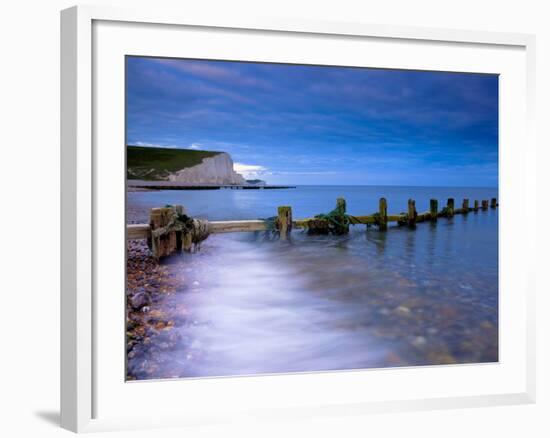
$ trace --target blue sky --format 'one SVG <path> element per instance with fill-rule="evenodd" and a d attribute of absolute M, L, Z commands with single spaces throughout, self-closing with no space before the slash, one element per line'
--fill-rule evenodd
<path fill-rule="evenodd" d="M 237 170 L 249 178 L 260 178 L 274 184 L 338 184 L 456 186 L 498 186 L 498 76 L 492 75 L 352 68 L 127 57 L 127 144 L 225 151 L 232 155 Z"/>

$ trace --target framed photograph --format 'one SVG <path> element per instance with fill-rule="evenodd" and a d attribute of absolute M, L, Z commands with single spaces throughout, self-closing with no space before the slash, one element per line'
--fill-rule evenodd
<path fill-rule="evenodd" d="M 532 137 L 534 37 L 527 35 L 294 20 L 207 17 L 96 7 L 73 7 L 62 12 L 62 426 L 75 432 L 197 424 L 252 418 L 286 418 L 534 402 L 534 283 L 528 256 L 535 239 L 535 148 Z"/>

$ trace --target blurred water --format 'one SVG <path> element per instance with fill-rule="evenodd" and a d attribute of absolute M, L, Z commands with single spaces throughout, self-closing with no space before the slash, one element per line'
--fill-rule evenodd
<path fill-rule="evenodd" d="M 163 352 L 162 366 L 153 377 L 213 376 L 477 362 L 498 361 L 498 208 L 431 223 L 420 223 L 415 230 L 394 226 L 386 233 L 356 225 L 347 236 L 312 236 L 293 230 L 290 242 L 275 241 L 262 233 L 244 233 L 210 236 L 197 254 L 179 256 L 170 258 L 170 269 L 186 280 L 180 292 L 166 299 L 164 306 L 183 306 L 189 318 L 179 329 L 183 339 L 177 349 Z M 278 205 L 292 205 L 294 218 L 309 217 L 332 209 L 338 196 L 346 197 L 349 214 L 369 214 L 376 211 L 379 197 L 387 197 L 389 213 L 405 212 L 408 198 L 416 199 L 417 211 L 428 210 L 429 198 L 439 198 L 440 209 L 453 196 L 458 207 L 464 197 L 472 201 L 499 197 L 496 189 L 476 188 L 367 187 L 311 187 L 283 190 L 168 191 L 128 193 L 129 219 L 146 222 L 149 207 L 183 203 L 191 215 L 215 220 L 246 219 L 274 216 Z"/>

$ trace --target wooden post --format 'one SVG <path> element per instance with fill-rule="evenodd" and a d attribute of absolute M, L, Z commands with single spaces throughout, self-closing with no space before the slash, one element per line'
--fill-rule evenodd
<path fill-rule="evenodd" d="M 416 222 L 417 212 L 415 206 L 415 202 L 413 199 L 409 199 L 408 202 L 408 225 L 411 227 L 415 227 Z"/>
<path fill-rule="evenodd" d="M 279 231 L 281 240 L 288 240 L 289 236 L 292 229 L 292 211 L 290 206 L 279 206 L 278 209 L 277 227 Z"/>
<path fill-rule="evenodd" d="M 186 249 L 185 247 L 184 236 L 183 236 L 181 231 L 177 231 L 175 232 L 176 238 L 176 250 L 181 251 L 182 249 Z M 185 215 L 186 211 L 184 207 L 180 205 L 176 205 L 173 207 L 175 214 L 176 214 L 180 216 Z M 190 243 L 189 246 L 190 248 Z"/>
<path fill-rule="evenodd" d="M 189 233 L 183 235 L 183 233 L 179 233 L 179 239 L 180 250 L 182 250 L 189 253 L 193 251 L 193 240 L 192 242 L 193 236 Z M 182 214 L 186 214 L 185 210 L 182 206 L 180 210 L 177 208 L 181 206 L 176 206 L 176 213 Z"/>
<path fill-rule="evenodd" d="M 150 210 L 150 225 L 151 231 L 164 227 L 170 222 L 174 214 L 176 214 L 176 210 L 171 207 L 165 207 L 163 208 L 154 208 Z M 170 232 L 159 237 L 158 244 L 153 255 L 157 259 L 171 254 L 178 248 L 176 232 Z M 152 248 L 152 242 L 149 241 L 150 248 Z"/>
<path fill-rule="evenodd" d="M 479 209 L 479 202 L 480 201 L 476 200 L 474 202 L 474 211 L 476 211 L 476 213 Z"/>
<path fill-rule="evenodd" d="M 469 211 L 469 199 L 465 198 L 463 199 L 462 208 L 462 212 L 463 214 L 467 214 Z"/>
<path fill-rule="evenodd" d="M 337 197 L 336 210 L 341 214 L 345 214 L 346 210 L 346 202 L 344 198 L 340 197 L 338 199 Z"/>
<path fill-rule="evenodd" d="M 186 212 L 185 208 L 181 205 L 176 205 L 175 204 L 174 209 L 176 213 L 176 214 L 181 215 L 185 215 L 186 213 Z"/>
<path fill-rule="evenodd" d="M 491 201 L 490 207 L 493 209 L 495 209 L 497 206 L 497 200 L 496 198 L 492 198 Z"/>
<path fill-rule="evenodd" d="M 182 249 L 186 252 L 192 252 L 193 247 L 192 236 L 192 235 L 188 233 L 181 238 L 181 249 Z"/>
<path fill-rule="evenodd" d="M 431 220 L 433 221 L 437 221 L 438 209 L 438 200 L 436 199 L 430 199 L 430 210 Z"/>
<path fill-rule="evenodd" d="M 454 214 L 454 198 L 448 198 L 447 205 L 447 215 L 448 217 L 452 217 Z"/>
<path fill-rule="evenodd" d="M 488 208 L 489 201 L 487 200 L 482 200 L 482 210 L 487 210 Z"/>
<path fill-rule="evenodd" d="M 385 198 L 380 198 L 379 203 L 379 216 L 378 220 L 379 230 L 384 231 L 388 230 L 387 229 L 388 220 L 387 215 L 387 202 Z"/>
<path fill-rule="evenodd" d="M 337 200 L 336 207 L 336 211 L 341 215 L 345 215 L 346 211 L 346 202 L 344 198 L 340 197 Z M 347 234 L 349 231 L 349 224 L 348 224 L 337 227 L 336 226 L 333 230 L 334 233 L 338 235 L 343 234 Z"/>

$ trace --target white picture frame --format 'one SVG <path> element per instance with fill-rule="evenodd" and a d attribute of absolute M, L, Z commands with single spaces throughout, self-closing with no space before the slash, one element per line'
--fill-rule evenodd
<path fill-rule="evenodd" d="M 531 210 L 533 220 L 514 216 L 505 203 L 507 198 L 535 205 L 535 148 L 533 132 L 535 38 L 530 35 L 348 23 L 249 17 L 194 16 L 181 11 L 135 10 L 95 6 L 79 6 L 62 11 L 61 18 L 61 318 L 61 426 L 76 432 L 199 424 L 249 418 L 292 418 L 316 415 L 342 415 L 411 410 L 530 403 L 535 401 L 534 282 L 533 267 L 518 258 L 535 243 L 535 212 Z M 193 411 L 180 407 L 168 412 L 161 407 L 150 415 L 129 416 L 103 407 L 106 397 L 119 404 L 117 389 L 110 393 L 110 381 L 119 375 L 105 376 L 107 354 L 97 355 L 105 343 L 106 320 L 98 320 L 98 313 L 107 300 L 97 300 L 98 287 L 117 278 L 102 275 L 101 264 L 113 262 L 103 257 L 99 236 L 104 234 L 106 223 L 97 207 L 103 200 L 106 186 L 111 186 L 110 176 L 123 169 L 117 161 L 108 167 L 98 155 L 96 141 L 107 135 L 95 125 L 102 123 L 102 94 L 97 89 L 103 71 L 94 61 L 120 57 L 121 53 L 138 54 L 140 26 L 149 26 L 148 41 L 157 34 L 185 29 L 205 34 L 232 30 L 250 42 L 266 33 L 271 38 L 336 38 L 339 44 L 388 41 L 397 44 L 441 49 L 451 45 L 469 50 L 480 49 L 502 53 L 502 66 L 509 65 L 510 77 L 522 84 L 511 83 L 504 85 L 514 92 L 509 99 L 501 99 L 502 117 L 513 125 L 503 139 L 514 138 L 499 169 L 514 181 L 514 188 L 501 179 L 503 189 L 501 216 L 506 219 L 501 226 L 505 229 L 527 220 L 529 225 L 522 234 L 525 242 L 513 241 L 507 246 L 518 250 L 517 254 L 507 253 L 503 263 L 514 268 L 505 272 L 517 295 L 513 303 L 504 295 L 502 306 L 518 313 L 513 334 L 516 347 L 507 360 L 496 365 L 504 369 L 512 362 L 516 364 L 510 374 L 503 374 L 479 393 L 467 390 L 446 393 L 445 388 L 428 396 L 416 397 L 414 390 L 369 397 L 355 394 L 350 391 L 364 375 L 361 371 L 324 374 L 322 381 L 311 375 L 298 375 L 194 380 L 186 385 L 196 391 L 215 391 L 214 386 L 224 387 L 221 391 L 243 392 L 234 409 L 224 408 L 223 396 L 218 406 Z M 498 376 L 498 369 L 463 366 L 452 376 L 440 367 L 423 367 L 414 371 L 382 370 L 366 371 L 371 381 L 376 372 L 380 381 L 391 382 L 393 372 L 402 385 L 411 380 L 426 379 L 459 380 L 478 374 L 480 380 L 488 380 L 483 374 Z M 181 383 L 170 381 L 140 384 L 149 395 L 166 393 L 171 398 Z M 135 49 L 128 53 L 123 38 L 117 39 L 117 25 L 131 27 Z M 498 73 L 498 67 L 488 67 L 491 60 L 472 60 L 471 68 Z M 111 128 L 120 131 L 124 115 L 118 114 Z M 112 219 L 119 236 L 125 222 L 118 224 L 119 213 Z M 323 388 L 322 393 L 309 398 L 305 395 L 314 388 Z M 300 393 L 287 400 L 292 387 L 300 387 Z M 129 397 L 136 396 L 138 384 L 125 384 L 132 389 Z M 102 58 L 106 40 L 112 51 Z M 462 61 L 457 57 L 451 69 L 459 69 Z M 124 81 L 116 72 L 114 86 Z M 331 398 L 330 389 L 343 388 Z M 512 101 L 521 103 L 520 108 L 510 108 Z M 514 384 L 506 386 L 504 380 L 510 376 Z M 261 403 L 266 394 L 270 396 L 271 403 Z M 120 192 L 109 201 L 114 203 L 120 200 Z M 512 239 L 501 231 L 500 239 Z M 156 50 L 154 40 L 150 48 L 142 51 Z M 520 112 L 507 114 L 507 109 Z M 247 397 L 256 399 L 249 404 Z"/>

